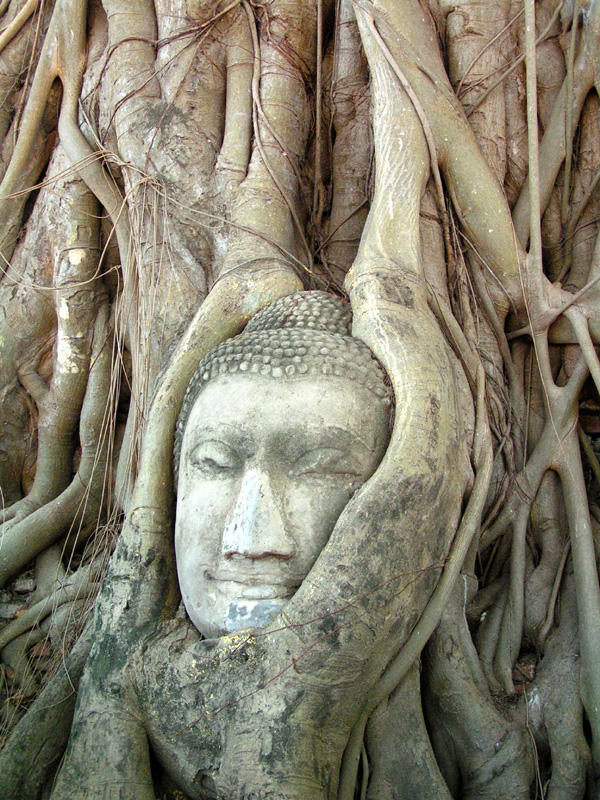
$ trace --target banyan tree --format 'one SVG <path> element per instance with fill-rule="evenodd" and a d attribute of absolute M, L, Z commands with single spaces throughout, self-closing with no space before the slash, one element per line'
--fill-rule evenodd
<path fill-rule="evenodd" d="M 600 469 L 595 442 L 600 414 L 600 237 L 600 2 L 594 0 L 4 0 L 0 4 L 0 463 L 1 709 L 0 796 L 51 800 L 192 798 L 318 800 L 593 798 L 600 796 Z M 209 550 L 221 565 L 208 569 Z"/>

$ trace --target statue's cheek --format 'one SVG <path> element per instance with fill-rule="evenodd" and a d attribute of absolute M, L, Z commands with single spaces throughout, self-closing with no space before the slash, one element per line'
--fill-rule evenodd
<path fill-rule="evenodd" d="M 327 542 L 340 515 L 354 491 L 354 483 L 346 478 L 325 476 L 320 479 L 297 481 L 289 488 L 286 505 L 287 518 L 297 546 L 298 556 L 311 566 Z"/>
<path fill-rule="evenodd" d="M 177 551 L 192 550 L 196 553 L 206 553 L 208 557 L 220 552 L 222 535 L 226 521 L 235 503 L 237 486 L 231 481 L 197 481 L 179 496 L 176 509 L 175 542 Z"/>

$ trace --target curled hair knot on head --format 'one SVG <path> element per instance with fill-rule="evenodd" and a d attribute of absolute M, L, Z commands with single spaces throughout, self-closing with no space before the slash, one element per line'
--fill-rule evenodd
<path fill-rule="evenodd" d="M 351 336 L 352 313 L 349 304 L 340 298 L 320 291 L 296 292 L 271 303 L 254 316 L 241 334 L 218 345 L 200 363 L 188 386 L 179 416 L 175 434 L 174 463 L 177 474 L 183 434 L 191 410 L 200 393 L 209 382 L 222 375 L 243 374 L 270 377 L 276 379 L 296 379 L 329 376 L 357 382 L 368 390 L 376 401 L 391 409 L 393 402 L 393 394 L 389 380 L 382 366 L 365 344 Z"/>

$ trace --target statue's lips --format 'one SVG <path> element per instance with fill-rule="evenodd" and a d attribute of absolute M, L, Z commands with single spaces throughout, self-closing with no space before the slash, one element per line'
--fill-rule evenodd
<path fill-rule="evenodd" d="M 299 587 L 300 582 L 272 578 L 268 575 L 260 574 L 244 575 L 237 574 L 234 576 L 220 572 L 215 574 L 206 569 L 203 576 L 222 593 L 228 596 L 234 596 L 250 600 L 279 599 L 288 599 L 293 596 Z"/>

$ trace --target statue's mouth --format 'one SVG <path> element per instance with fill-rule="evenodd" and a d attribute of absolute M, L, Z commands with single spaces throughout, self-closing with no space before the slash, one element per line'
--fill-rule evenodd
<path fill-rule="evenodd" d="M 267 574 L 237 575 L 233 576 L 226 573 L 213 573 L 209 570 L 205 570 L 204 576 L 220 592 L 230 597 L 233 595 L 248 600 L 281 599 L 289 599 L 298 589 L 301 581 L 285 580 L 280 576 L 276 577 Z"/>

